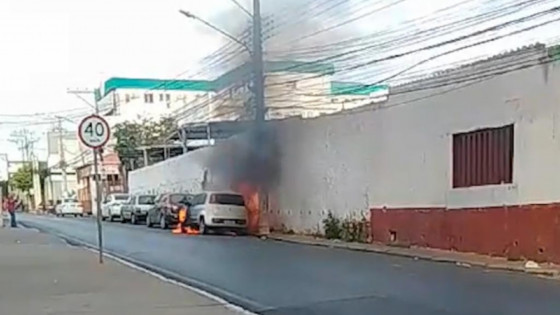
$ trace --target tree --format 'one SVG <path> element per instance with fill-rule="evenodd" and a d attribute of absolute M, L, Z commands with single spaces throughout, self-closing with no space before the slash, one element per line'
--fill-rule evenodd
<path fill-rule="evenodd" d="M 28 193 L 33 187 L 32 169 L 30 165 L 26 164 L 17 170 L 14 174 L 10 179 L 10 185 L 14 188 L 20 191 Z"/>
<path fill-rule="evenodd" d="M 136 165 L 141 153 L 137 151 L 138 147 L 145 146 L 160 145 L 165 144 L 168 136 L 176 130 L 176 124 L 174 118 L 166 117 L 156 121 L 149 119 L 145 119 L 139 122 L 124 122 L 116 125 L 114 133 L 117 142 L 114 148 L 118 155 L 121 162 L 126 170 L 132 170 Z"/>

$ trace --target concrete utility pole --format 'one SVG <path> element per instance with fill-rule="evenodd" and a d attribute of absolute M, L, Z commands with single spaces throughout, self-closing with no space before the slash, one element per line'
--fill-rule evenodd
<path fill-rule="evenodd" d="M 59 155 L 60 160 L 59 164 L 62 172 L 63 182 L 63 192 L 65 195 L 65 197 L 67 197 L 68 191 L 67 168 L 66 160 L 65 159 L 64 136 L 64 130 L 62 126 L 62 119 L 61 117 L 57 117 L 57 126 L 59 138 L 58 140 L 60 154 Z"/>
<path fill-rule="evenodd" d="M 252 56 L 254 83 L 255 111 L 255 120 L 257 132 L 257 146 L 262 146 L 265 140 L 263 137 L 263 129 L 266 118 L 266 110 L 264 84 L 264 66 L 262 40 L 262 23 L 260 5 L 260 0 L 253 0 L 253 52 Z M 259 233 L 263 233 L 268 234 L 268 231 L 261 232 L 261 227 L 266 220 L 266 213 L 268 213 L 268 193 L 267 188 L 260 185 L 258 188 L 259 218 Z M 265 226 L 268 226 L 268 222 L 266 222 Z M 257 148 L 258 151 L 263 148 Z M 261 164 L 259 167 L 263 167 Z"/>
<path fill-rule="evenodd" d="M 257 127 L 262 127 L 262 124 L 265 120 L 266 110 L 264 90 L 264 75 L 262 37 L 262 23 L 260 5 L 260 0 L 253 0 L 253 47 L 252 56 L 254 83 L 255 109 L 255 120 L 257 123 Z"/>

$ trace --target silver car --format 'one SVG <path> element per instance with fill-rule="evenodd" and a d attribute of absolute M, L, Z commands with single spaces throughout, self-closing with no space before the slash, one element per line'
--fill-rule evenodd
<path fill-rule="evenodd" d="M 121 223 L 129 222 L 133 224 L 137 224 L 141 221 L 145 220 L 148 212 L 154 205 L 156 196 L 154 195 L 142 194 L 138 194 L 130 197 L 128 201 L 122 205 L 121 210 Z"/>

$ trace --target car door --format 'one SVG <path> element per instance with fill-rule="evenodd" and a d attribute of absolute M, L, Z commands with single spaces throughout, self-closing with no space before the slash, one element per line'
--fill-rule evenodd
<path fill-rule="evenodd" d="M 148 214 L 150 222 L 156 222 L 154 221 L 158 218 L 156 217 L 158 210 L 159 212 L 158 207 L 159 203 L 162 197 L 162 195 L 160 194 L 158 194 L 154 201 L 154 205 L 152 207 L 148 212 Z"/>
<path fill-rule="evenodd" d="M 157 222 L 159 222 L 160 218 L 166 213 L 169 200 L 169 195 L 165 194 L 167 195 L 163 195 L 158 205 L 158 215 Z"/>

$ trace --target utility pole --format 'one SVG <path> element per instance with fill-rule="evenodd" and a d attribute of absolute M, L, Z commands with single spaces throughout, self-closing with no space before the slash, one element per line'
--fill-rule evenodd
<path fill-rule="evenodd" d="M 260 0 L 253 0 L 253 47 L 252 56 L 254 83 L 255 111 L 256 136 L 257 146 L 262 146 L 266 140 L 264 137 L 264 125 L 266 118 L 266 110 L 264 84 L 264 69 L 262 39 L 262 22 L 261 15 Z M 268 189 L 261 183 L 257 189 L 259 208 L 259 234 L 262 233 L 268 234 L 268 231 L 261 231 L 261 226 L 268 226 L 268 222 L 262 224 L 267 220 L 266 215 L 268 212 Z M 265 165 L 258 165 L 259 169 L 265 167 Z M 259 151 L 261 148 L 257 148 Z"/>
<path fill-rule="evenodd" d="M 264 75 L 262 37 L 262 23 L 260 5 L 260 0 L 253 0 L 253 46 L 252 57 L 254 82 L 255 110 L 255 120 L 259 129 L 265 121 L 266 110 L 264 90 Z"/>
<path fill-rule="evenodd" d="M 59 165 L 61 169 L 62 173 L 63 181 L 63 192 L 65 195 L 65 197 L 67 197 L 68 191 L 67 168 L 66 160 L 65 159 L 64 136 L 65 136 L 64 131 L 65 131 L 62 126 L 62 117 L 57 117 L 57 125 L 59 140 L 58 138 L 59 150 L 59 156 L 60 160 Z"/>

